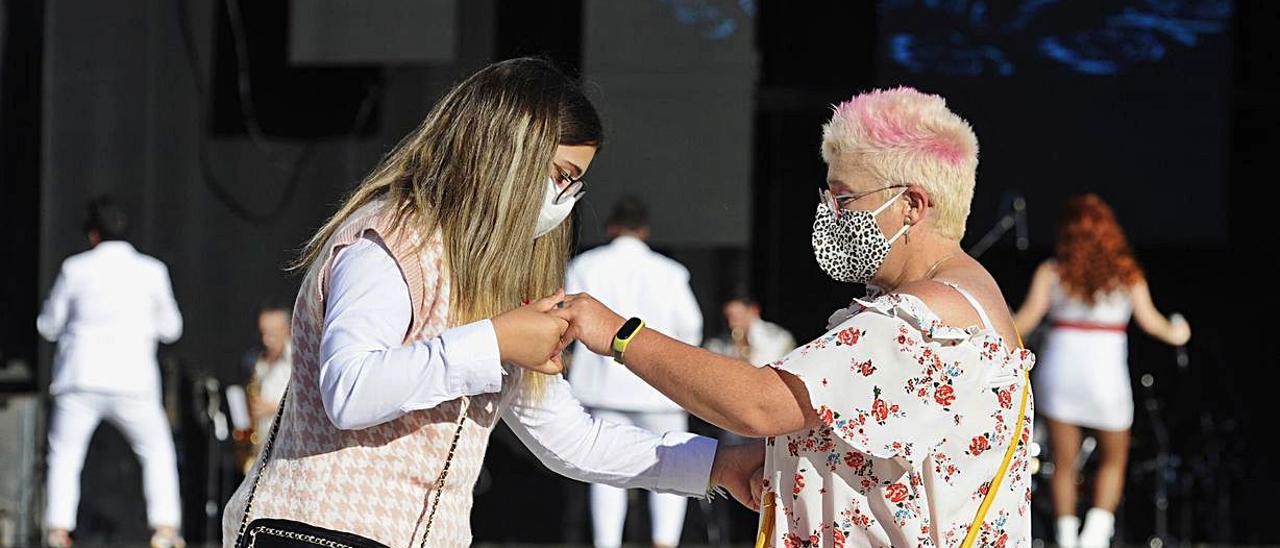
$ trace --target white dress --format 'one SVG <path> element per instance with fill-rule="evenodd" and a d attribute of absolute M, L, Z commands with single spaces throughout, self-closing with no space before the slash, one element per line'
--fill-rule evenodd
<path fill-rule="evenodd" d="M 1128 430 L 1133 420 L 1134 407 L 1127 360 L 1128 352 L 1126 328 L 1132 314 L 1132 304 L 1128 291 L 1122 288 L 1099 296 L 1092 305 L 1066 292 L 1059 282 L 1055 279 L 1048 316 L 1051 328 L 1041 351 L 1035 379 L 1038 412 L 1046 417 L 1083 427 L 1109 431 Z"/>

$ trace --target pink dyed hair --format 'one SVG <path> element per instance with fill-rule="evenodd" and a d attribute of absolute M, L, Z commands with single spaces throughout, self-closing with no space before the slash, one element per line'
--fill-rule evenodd
<path fill-rule="evenodd" d="M 926 189 L 937 206 L 936 227 L 942 235 L 959 240 L 963 235 L 975 182 L 978 151 L 978 140 L 969 124 L 947 108 L 945 100 L 940 96 L 922 93 L 909 86 L 885 90 L 876 90 L 858 95 L 834 107 L 831 120 L 823 126 L 822 158 L 829 164 L 838 156 L 851 155 L 860 164 L 887 182 L 916 184 Z"/>

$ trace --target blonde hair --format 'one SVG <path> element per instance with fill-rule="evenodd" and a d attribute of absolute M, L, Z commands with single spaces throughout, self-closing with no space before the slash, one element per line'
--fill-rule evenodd
<path fill-rule="evenodd" d="M 963 237 L 973 195 L 978 161 L 978 142 L 972 129 L 966 121 L 948 109 L 943 97 L 922 93 L 908 86 L 859 94 L 835 107 L 830 121 L 823 126 L 822 159 L 829 164 L 838 156 L 854 155 L 856 162 L 887 182 L 918 185 L 926 190 L 936 207 L 936 229 L 941 236 L 958 241 Z"/>
<path fill-rule="evenodd" d="M 562 288 L 571 235 L 568 221 L 535 240 L 534 227 L 546 190 L 548 174 L 557 145 L 600 145 L 604 136 L 597 113 L 575 83 L 545 60 L 521 57 L 485 67 L 453 88 L 433 107 L 419 127 L 403 139 L 362 182 L 339 209 L 308 242 L 292 268 L 303 270 L 327 255 L 326 244 L 352 214 L 365 205 L 384 198 L 394 231 L 410 227 L 428 235 L 441 230 L 451 283 L 450 322 L 455 326 L 488 318 Z M 542 385 L 541 375 L 532 375 L 534 390 Z"/>

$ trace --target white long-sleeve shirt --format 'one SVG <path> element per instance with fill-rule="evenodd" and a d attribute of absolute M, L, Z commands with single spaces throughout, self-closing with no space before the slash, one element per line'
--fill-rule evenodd
<path fill-rule="evenodd" d="M 90 250 L 66 259 L 37 320 L 37 329 L 45 339 L 58 343 L 50 389 L 53 394 L 76 390 L 123 394 L 158 394 L 160 389 L 156 350 L 157 342 L 172 343 L 182 335 L 183 321 L 174 297 L 167 267 L 158 260 L 138 252 L 127 242 L 106 240 Z"/>
<path fill-rule="evenodd" d="M 653 251 L 640 239 L 624 236 L 613 239 L 611 243 L 583 253 L 570 263 L 566 276 L 566 293 L 587 292 L 623 317 L 641 317 L 648 327 L 696 347 L 702 338 L 702 314 L 689 285 L 689 271 L 677 262 Z M 595 354 L 579 344 L 574 349 L 570 370 L 570 380 L 575 394 L 586 406 L 614 410 L 648 412 L 680 411 L 680 407 L 613 359 Z"/>
<path fill-rule="evenodd" d="M 377 236 L 371 234 L 338 252 L 333 263 L 326 298 L 325 322 L 321 342 L 321 392 L 326 411 L 337 428 L 358 429 L 386 422 L 414 410 L 425 409 L 459 397 L 501 391 L 503 372 L 496 335 L 490 321 L 484 320 L 450 329 L 432 339 L 401 344 L 412 320 L 409 290 L 395 261 Z M 566 380 L 555 375 L 539 400 L 517 395 L 501 417 L 525 445 L 551 470 L 578 480 L 697 496 L 704 495 L 717 442 L 683 432 L 656 433 L 592 419 L 573 396 Z"/>

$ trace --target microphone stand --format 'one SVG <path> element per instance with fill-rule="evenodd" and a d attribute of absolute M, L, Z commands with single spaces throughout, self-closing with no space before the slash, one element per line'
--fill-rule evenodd
<path fill-rule="evenodd" d="M 203 419 L 206 423 L 205 441 L 207 451 L 205 473 L 205 503 L 202 508 L 204 516 L 203 524 L 205 540 L 218 538 L 221 524 L 218 518 L 222 506 L 221 489 L 226 457 L 222 445 L 229 437 L 227 418 L 221 407 L 222 399 L 222 389 L 217 378 L 207 374 L 197 381 L 197 385 L 205 399 Z"/>
<path fill-rule="evenodd" d="M 1178 459 L 1171 454 L 1171 440 L 1160 402 L 1154 391 L 1155 377 L 1148 372 L 1141 377 L 1140 382 L 1143 389 L 1143 404 L 1149 418 L 1155 443 L 1156 454 L 1153 462 L 1149 461 L 1139 468 L 1142 472 L 1149 472 L 1154 475 L 1152 501 L 1154 508 L 1154 525 L 1152 534 L 1147 538 L 1147 547 L 1159 548 L 1173 543 L 1174 539 L 1170 536 L 1168 519 L 1170 483 L 1176 481 L 1177 475 Z"/>
<path fill-rule="evenodd" d="M 1184 546 L 1190 542 L 1185 520 L 1179 538 L 1171 534 L 1169 519 L 1170 495 L 1176 489 L 1180 497 L 1184 518 L 1190 506 L 1191 477 L 1180 477 L 1180 471 L 1185 468 L 1182 457 L 1174 454 L 1168 421 L 1154 387 L 1157 378 L 1151 373 L 1145 373 L 1140 380 L 1143 396 L 1143 403 L 1150 421 L 1156 449 L 1154 461 L 1141 466 L 1142 471 L 1154 473 L 1153 495 L 1154 521 L 1153 534 L 1147 539 L 1147 545 L 1152 548 L 1177 545 Z M 1189 359 L 1184 344 L 1176 347 L 1176 370 L 1179 375 L 1185 374 L 1189 366 Z M 1181 315 L 1175 313 L 1170 316 L 1175 321 L 1183 321 Z"/>
<path fill-rule="evenodd" d="M 1005 202 L 1009 204 L 1007 212 L 998 219 L 996 223 L 968 252 L 970 256 L 976 259 L 985 253 L 1011 229 L 1015 229 L 1015 245 L 1019 251 L 1026 251 L 1029 246 L 1026 224 L 1025 199 L 1018 193 L 1011 193 L 1013 197 Z"/>

